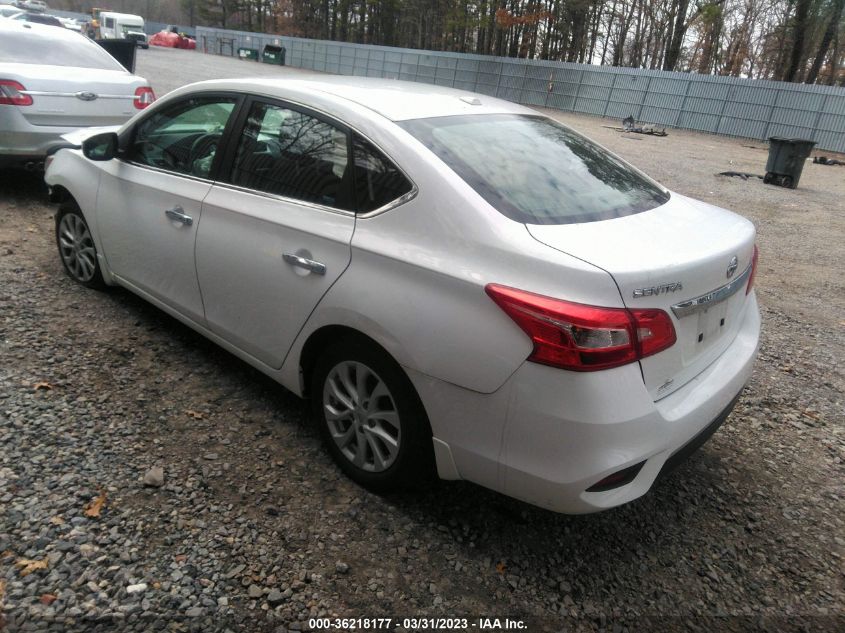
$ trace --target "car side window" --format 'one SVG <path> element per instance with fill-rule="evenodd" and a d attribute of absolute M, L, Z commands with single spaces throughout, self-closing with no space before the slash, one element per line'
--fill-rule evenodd
<path fill-rule="evenodd" d="M 263 102 L 255 102 L 251 107 L 236 152 L 230 182 L 237 186 L 339 209 L 354 210 L 354 201 L 351 194 L 351 171 L 347 169 L 348 161 L 347 133 L 326 122 L 302 112 Z"/>
<path fill-rule="evenodd" d="M 235 97 L 200 97 L 186 100 L 162 109 L 141 122 L 135 130 L 128 157 L 129 161 L 178 173 L 204 178 L 208 178 L 223 132 L 236 104 Z"/>
<path fill-rule="evenodd" d="M 380 208 L 406 194 L 412 190 L 412 185 L 397 167 L 369 142 L 356 135 L 353 142 L 354 172 L 354 182 L 356 203 L 359 212 L 364 213 Z"/>
<path fill-rule="evenodd" d="M 114 19 L 112 18 L 107 17 L 105 20 L 105 27 L 110 29 L 115 27 L 114 26 Z"/>

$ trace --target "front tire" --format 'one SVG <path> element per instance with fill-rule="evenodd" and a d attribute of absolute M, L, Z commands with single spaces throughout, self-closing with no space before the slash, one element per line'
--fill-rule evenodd
<path fill-rule="evenodd" d="M 106 287 L 98 261 L 96 246 L 87 223 L 78 206 L 75 202 L 66 202 L 60 208 L 56 216 L 56 239 L 59 255 L 65 270 L 69 277 L 83 286 L 94 289 L 101 290 Z"/>
<path fill-rule="evenodd" d="M 373 344 L 356 339 L 346 339 L 326 350 L 318 360 L 312 374 L 311 396 L 315 422 L 329 453 L 344 472 L 357 483 L 378 492 L 386 492 L 412 486 L 430 480 L 433 471 L 432 435 L 425 411 L 413 386 L 399 365 L 385 352 Z"/>

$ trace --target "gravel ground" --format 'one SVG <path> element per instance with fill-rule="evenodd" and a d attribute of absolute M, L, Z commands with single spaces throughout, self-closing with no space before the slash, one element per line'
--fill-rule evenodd
<path fill-rule="evenodd" d="M 698 453 L 644 498 L 621 508 L 592 516 L 557 516 L 463 482 L 443 483 L 427 491 L 384 497 L 368 493 L 345 479 L 325 455 L 307 421 L 307 406 L 264 377 L 148 304 L 121 290 L 99 293 L 76 286 L 63 274 L 54 246 L 52 214 L 38 177 L 0 172 L 0 629 L 74 631 L 279 631 L 305 629 L 311 616 L 384 617 L 421 616 L 524 617 L 533 631 L 767 630 L 845 631 L 843 369 L 845 291 L 842 278 L 845 168 L 808 165 L 798 191 L 713 175 L 726 169 L 761 173 L 767 152 L 760 143 L 671 130 L 667 139 L 625 135 L 604 127 L 613 121 L 557 114 L 560 118 L 631 160 L 673 189 L 740 211 L 757 223 L 762 258 L 757 284 L 764 322 L 761 353 L 751 384 L 727 423 Z M 249 72 L 288 74 L 295 71 L 186 52 L 139 50 L 139 72 L 150 78 L 160 95 L 179 84 L 171 69 L 190 80 Z"/>

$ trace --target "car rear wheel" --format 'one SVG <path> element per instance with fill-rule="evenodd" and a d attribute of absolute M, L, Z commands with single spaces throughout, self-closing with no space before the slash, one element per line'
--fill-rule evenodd
<path fill-rule="evenodd" d="M 56 240 L 61 261 L 67 274 L 75 281 L 84 286 L 95 289 L 104 289 L 105 285 L 98 261 L 96 247 L 89 228 L 78 206 L 71 201 L 62 205 L 56 217 Z"/>
<path fill-rule="evenodd" d="M 327 350 L 316 363 L 312 378 L 311 392 L 315 418 L 320 433 L 329 452 L 344 472 L 359 484 L 377 491 L 389 491 L 428 481 L 433 470 L 431 431 L 423 407 L 410 381 L 396 362 L 377 347 L 350 338 Z"/>

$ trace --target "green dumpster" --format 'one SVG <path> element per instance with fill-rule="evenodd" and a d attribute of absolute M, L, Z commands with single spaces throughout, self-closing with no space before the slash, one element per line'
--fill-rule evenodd
<path fill-rule="evenodd" d="M 258 61 L 258 50 L 250 48 L 238 48 L 238 57 L 245 60 L 249 60 Z"/>
<path fill-rule="evenodd" d="M 816 143 L 810 140 L 798 139 L 789 139 L 781 137 L 769 137 L 770 144 L 764 183 L 795 189 L 798 184 L 805 163 Z"/>
<path fill-rule="evenodd" d="M 262 54 L 262 62 L 267 63 L 281 65 L 285 65 L 285 58 L 286 50 L 284 47 L 268 44 L 264 46 Z"/>

